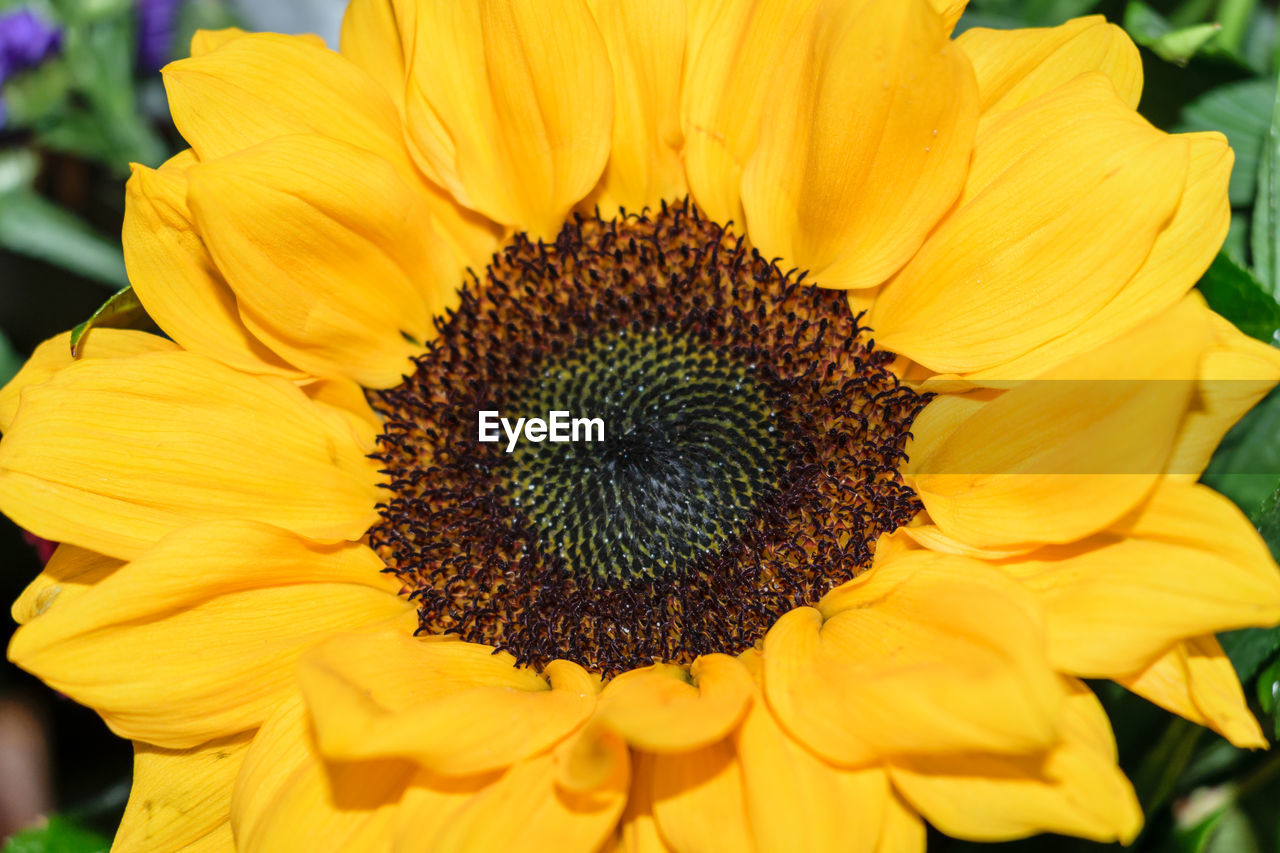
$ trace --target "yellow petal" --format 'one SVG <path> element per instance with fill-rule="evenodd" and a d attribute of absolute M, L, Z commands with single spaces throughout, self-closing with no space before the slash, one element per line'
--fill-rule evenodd
<path fill-rule="evenodd" d="M 1035 593 L 1045 610 L 1050 656 L 1057 668 L 1084 676 L 1122 676 L 1143 668 L 1180 639 L 1247 626 L 1269 626 L 1280 622 L 1280 573 L 1256 530 L 1231 502 L 1205 486 L 1165 481 L 1131 521 L 1095 537 L 1071 545 L 1043 549 L 1000 565 Z"/>
<path fill-rule="evenodd" d="M 1257 721 L 1249 709 L 1234 667 L 1213 635 L 1206 635 L 1179 642 L 1143 670 L 1115 679 L 1121 684 L 1144 698 L 1193 722 L 1213 729 L 1239 748 L 1266 749 L 1268 743 Z"/>
<path fill-rule="evenodd" d="M 1188 168 L 1189 144 L 1150 126 L 1117 97 L 1105 77 L 1092 73 L 985 123 L 978 135 L 968 180 L 956 208 L 878 298 L 869 317 L 879 345 L 941 373 L 965 374 L 997 367 L 1057 337 L 1071 334 L 1117 295 L 1141 265 L 1179 204 Z M 1022 379 L 1028 376 L 1004 374 L 1001 378 Z"/>
<path fill-rule="evenodd" d="M 618 827 L 618 853 L 668 853 L 671 849 L 660 834 L 653 812 L 654 778 L 654 757 L 646 754 L 637 752 L 632 754 L 632 778 L 627 803 Z"/>
<path fill-rule="evenodd" d="M 991 369 L 970 374 L 969 379 L 989 385 L 993 378 L 1036 376 L 1080 353 L 1101 346 L 1121 333 L 1149 321 L 1184 297 L 1208 268 L 1226 235 L 1231 220 L 1227 189 L 1234 154 L 1220 133 L 1184 134 L 1175 138 L 1187 143 L 1190 156 L 1186 180 L 1178 208 L 1160 232 L 1142 265 L 1113 299 L 1068 334 L 1045 342 L 1023 355 Z"/>
<path fill-rule="evenodd" d="M 325 541 L 359 538 L 377 518 L 378 474 L 352 438 L 316 412 L 303 393 L 287 383 L 248 376 L 188 352 L 162 352 L 121 359 L 88 359 L 61 370 L 48 382 L 26 389 L 19 414 L 0 446 L 0 508 L 22 526 L 52 541 L 69 542 L 115 557 L 135 557 L 167 533 L 192 523 L 222 518 L 255 519 Z"/>
<path fill-rule="evenodd" d="M 344 379 L 319 379 L 300 385 L 305 394 L 323 411 L 329 411 L 342 421 L 345 426 L 350 429 L 355 439 L 367 454 L 376 450 L 376 440 L 382 429 L 382 421 L 369 404 L 363 388 L 353 381 Z"/>
<path fill-rule="evenodd" d="M 391 92 L 352 61 L 327 49 L 316 37 L 254 34 L 229 40 L 210 53 L 170 64 L 163 71 L 174 123 L 202 161 L 223 157 L 278 137 L 296 134 L 315 134 L 343 142 L 384 159 L 398 170 L 401 180 L 423 196 L 428 209 L 446 233 L 461 265 L 484 263 L 494 246 L 496 234 L 490 223 L 458 206 L 445 192 L 423 180 L 413 166 L 404 141 L 400 113 Z M 281 68 L 289 68 L 289 86 L 279 85 Z M 395 42 L 387 42 L 379 50 L 395 50 Z"/>
<path fill-rule="evenodd" d="M 556 787 L 554 759 L 548 753 L 514 765 L 498 781 L 482 790 L 452 816 L 443 832 L 431 842 L 431 850 L 441 853 L 485 853 L 497 850 L 534 853 L 550 850 L 597 850 L 611 834 L 625 804 L 629 778 L 629 764 L 624 753 L 616 772 L 604 787 L 588 794 L 573 793 Z"/>
<path fill-rule="evenodd" d="M 997 30 L 977 27 L 967 30 L 956 39 L 957 44 L 971 60 L 977 77 L 982 113 L 991 113 L 1015 108 L 1085 73 L 1100 72 L 1107 76 L 1124 102 L 1135 110 L 1141 94 L 1143 79 L 1141 58 L 1136 47 L 1121 28 L 1106 22 L 1102 16 L 1089 16 L 1073 20 L 1056 27 Z"/>
<path fill-rule="evenodd" d="M 730 741 L 721 742 L 690 752 L 642 756 L 652 763 L 652 809 L 661 835 L 672 849 L 686 853 L 712 853 L 730 850 L 753 850 L 751 831 L 746 814 L 741 770 Z"/>
<path fill-rule="evenodd" d="M 416 769 L 410 762 L 382 761 L 325 764 L 314 747 L 303 702 L 295 694 L 282 703 L 254 738 L 232 792 L 231 815 L 237 850 L 249 853 L 272 853 L 283 850 L 334 850 L 383 853 L 391 848 L 397 807 Z"/>
<path fill-rule="evenodd" d="M 691 5 L 681 121 L 685 138 L 684 161 L 689 187 L 698 205 L 713 221 L 744 223 L 740 190 L 743 169 L 757 145 L 762 119 L 771 101 L 761 96 L 804 27 L 810 25 L 813 8 L 823 0 L 705 0 Z"/>
<path fill-rule="evenodd" d="M 200 29 L 193 34 L 190 49 L 190 57 L 199 57 L 218 49 L 231 42 L 252 34 L 238 27 L 229 27 L 216 30 Z M 322 49 L 327 49 L 327 44 L 323 38 L 315 34 L 295 34 L 287 37 L 294 43 L 313 46 Z"/>
<path fill-rule="evenodd" d="M 134 163 L 131 177 L 126 186 L 126 207 L 123 231 L 124 257 L 131 284 L 150 317 L 185 349 L 204 355 L 246 372 L 298 377 L 303 373 L 280 358 L 250 332 L 239 317 L 235 296 L 218 270 L 194 224 L 187 202 L 187 170 L 170 162 L 156 171 Z"/>
<path fill-rule="evenodd" d="M 981 841 L 996 841 L 1023 837 L 1046 831 L 1081 836 L 1100 841 L 1130 842 L 1141 828 L 1142 812 L 1130 784 L 1117 766 L 1114 741 L 1105 712 L 1085 685 L 1073 682 L 1063 718 L 1063 743 L 1044 756 L 921 756 L 891 764 L 890 774 L 897 789 L 927 820 L 949 836 Z"/>
<path fill-rule="evenodd" d="M 398 115 L 388 93 L 354 63 L 304 37 L 263 33 L 227 38 L 208 53 L 171 63 L 162 71 L 175 125 L 202 162 L 223 157 L 279 136 L 304 133 L 327 135 L 407 166 L 407 154 L 400 137 Z M 279 85 L 281 68 L 289 68 L 289 86 Z"/>
<path fill-rule="evenodd" d="M 318 376 L 350 378 L 369 388 L 393 386 L 413 370 L 409 359 L 434 332 L 431 319 L 456 301 L 456 266 L 448 249 L 433 227 L 421 194 L 402 180 L 389 162 L 347 144 L 316 136 L 281 137 L 190 171 L 189 201 L 210 252 L 235 292 L 245 325 L 287 359 Z"/>
<path fill-rule="evenodd" d="M 1031 543 L 1067 543 L 1099 531 L 1135 506 L 1153 487 L 1171 452 L 1181 421 L 1190 404 L 1195 375 L 1212 338 L 1203 313 L 1190 298 L 1129 333 L 987 403 L 938 443 L 918 434 L 913 449 L 922 460 L 909 478 L 934 523 L 948 536 L 977 547 L 1002 549 Z"/>
<path fill-rule="evenodd" d="M 391 98 L 400 114 L 404 113 L 404 94 L 407 75 L 407 63 L 400 33 L 407 31 L 400 23 L 400 4 L 393 0 L 354 0 L 348 6 L 343 18 L 340 39 L 340 53 L 376 80 Z"/>
<path fill-rule="evenodd" d="M 134 743 L 133 782 L 127 805 L 111 849 L 119 851 L 186 850 L 193 844 L 210 848 L 234 849 L 230 825 L 230 804 L 233 785 L 248 750 L 253 732 L 247 732 L 212 741 L 186 750 L 170 750 L 139 742 Z"/>
<path fill-rule="evenodd" d="M 618 733 L 635 747 L 652 752 L 688 751 L 724 738 L 737 723 L 749 703 L 752 690 L 750 676 L 735 659 L 717 654 L 699 657 L 688 674 L 681 666 L 663 664 L 623 673 L 609 682 L 602 695 L 596 718 L 600 724 Z"/>
<path fill-rule="evenodd" d="M 266 525 L 223 522 L 186 528 L 162 540 L 145 554 L 75 596 L 58 599 L 15 633 L 8 651 L 12 661 L 78 701 L 96 709 L 118 735 L 172 748 L 186 748 L 260 725 L 292 683 L 299 654 L 334 633 L 387 622 L 412 612 L 412 606 L 394 594 L 397 584 L 381 573 L 382 562 L 363 545 L 317 546 Z"/>
<path fill-rule="evenodd" d="M 349 761 L 382 758 L 410 758 L 434 773 L 451 776 L 473 774 L 504 768 L 549 748 L 584 722 L 595 706 L 595 682 L 578 666 L 561 660 L 548 666 L 551 685 L 528 670 L 516 667 L 510 655 L 495 655 L 491 647 L 453 641 L 426 641 L 395 633 L 338 639 L 315 650 L 302 664 L 300 676 L 322 754 L 334 761 Z"/>
<path fill-rule="evenodd" d="M 38 385 L 48 380 L 57 372 L 73 363 L 70 348 L 70 332 L 65 332 L 41 343 L 19 371 L 0 390 L 0 434 L 8 432 L 17 413 L 21 394 L 28 387 Z M 173 351 L 177 348 L 172 342 L 156 335 L 138 331 L 97 328 L 89 331 L 82 340 L 80 359 L 85 360 L 123 358 L 145 353 Z"/>
<path fill-rule="evenodd" d="M 913 810 L 901 800 L 899 795 L 893 793 L 889 798 L 880 840 L 875 853 L 924 853 L 926 846 L 926 832 L 924 824 Z"/>
<path fill-rule="evenodd" d="M 874 851 L 883 831 L 878 817 L 887 809 L 890 792 L 883 769 L 850 770 L 837 768 L 822 761 L 785 732 L 763 701 L 753 704 L 735 737 L 747 813 L 756 848 L 761 853 L 803 851 L 842 853 L 846 851 Z M 849 821 L 849 812 L 856 807 L 858 820 Z"/>
<path fill-rule="evenodd" d="M 930 6 L 941 16 L 945 32 L 949 35 L 959 20 L 968 4 L 968 0 L 930 0 Z"/>
<path fill-rule="evenodd" d="M 608 55 L 602 38 L 582 0 L 449 0 L 417 8 L 406 100 L 407 138 L 424 171 L 465 205 L 496 221 L 550 240 L 558 233 L 572 206 L 587 195 L 598 180 L 608 156 L 613 115 L 613 85 Z"/>
<path fill-rule="evenodd" d="M 1216 339 L 1201 362 L 1194 406 L 1187 412 L 1165 470 L 1169 473 L 1194 480 L 1199 478 L 1226 432 L 1280 381 L 1280 350 L 1245 335 L 1228 321 L 1202 307 Z"/>
<path fill-rule="evenodd" d="M 788 731 L 823 758 L 844 765 L 864 764 L 883 756 L 912 753 L 1017 752 L 1040 749 L 1053 740 L 1062 690 L 1048 666 L 1039 615 L 1028 593 L 976 561 L 921 551 L 903 553 L 828 594 L 817 608 L 797 608 L 779 619 L 764 640 L 765 689 L 770 705 Z"/>
<path fill-rule="evenodd" d="M 612 68 L 615 97 L 611 151 L 600 183 L 587 202 L 598 204 L 606 217 L 621 207 L 634 212 L 688 194 L 680 154 L 683 142 L 679 110 L 686 32 L 686 0 L 660 0 L 642 5 L 611 0 L 587 0 L 607 47 Z"/>
<path fill-rule="evenodd" d="M 760 98 L 767 103 L 788 105 L 785 119 L 764 121 L 740 184 L 750 239 L 767 256 L 784 258 L 784 266 L 806 268 L 820 286 L 861 289 L 882 283 L 910 258 L 959 194 L 968 166 L 977 120 L 977 92 L 970 66 L 961 52 L 948 43 L 942 21 L 925 0 L 842 0 L 821 4 L 819 13 L 771 71 L 772 85 Z"/>
<path fill-rule="evenodd" d="M 15 623 L 25 624 L 48 610 L 55 602 L 64 605 L 112 574 L 123 562 L 67 543 L 57 547 L 40 575 L 29 584 L 12 606 L 11 613 Z"/>

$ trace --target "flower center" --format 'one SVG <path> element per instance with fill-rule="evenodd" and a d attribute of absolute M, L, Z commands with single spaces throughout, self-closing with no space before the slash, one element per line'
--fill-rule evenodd
<path fill-rule="evenodd" d="M 607 675 L 657 660 L 685 662 L 708 652 L 738 653 L 759 641 L 778 616 L 858 574 L 869 564 L 875 539 L 910 520 L 921 506 L 898 475 L 910 424 L 927 400 L 899 384 L 887 367 L 893 355 L 873 350 L 841 293 L 812 287 L 766 260 L 726 228 L 706 221 L 688 201 L 651 216 L 577 219 L 549 245 L 518 235 L 468 287 L 403 385 L 368 395 L 386 422 L 376 457 L 385 466 L 388 494 L 369 541 L 418 603 L 421 629 L 497 646 L 536 666 L 564 657 Z"/>
<path fill-rule="evenodd" d="M 570 573 L 603 581 L 653 577 L 687 569 L 705 555 L 716 552 L 737 535 L 775 487 L 783 460 L 770 398 L 752 366 L 699 341 L 660 330 L 629 333 L 625 330 L 598 336 L 545 363 L 518 397 L 517 413 L 582 412 L 600 417 L 603 442 L 520 443 L 506 469 L 512 505 L 530 520 L 542 548 L 559 556 Z"/>

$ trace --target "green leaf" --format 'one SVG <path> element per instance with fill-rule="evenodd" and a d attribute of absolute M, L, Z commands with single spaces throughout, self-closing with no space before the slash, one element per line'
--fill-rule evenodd
<path fill-rule="evenodd" d="M 1280 486 L 1280 423 L 1280 392 L 1273 391 L 1227 432 L 1210 462 L 1202 478 L 1203 482 L 1225 495 L 1252 518 L 1258 518 L 1264 504 Z"/>
<path fill-rule="evenodd" d="M 957 29 L 957 33 L 971 27 L 979 26 L 1003 29 L 1023 27 L 1055 26 L 1087 13 L 1099 4 L 1101 0 L 972 0 Z"/>
<path fill-rule="evenodd" d="M 1280 728 L 1280 714 L 1277 714 L 1277 703 L 1280 703 L 1280 656 L 1278 656 L 1259 674 L 1256 687 L 1259 704 L 1265 713 L 1276 715 L 1276 724 Z"/>
<path fill-rule="evenodd" d="M 1185 65 L 1191 57 L 1207 46 L 1219 33 L 1221 27 L 1217 22 L 1202 23 L 1176 28 L 1156 10 L 1140 0 L 1130 0 L 1126 7 L 1124 17 L 1124 27 L 1137 43 L 1148 48 L 1161 58 L 1179 65 Z"/>
<path fill-rule="evenodd" d="M 1280 283 L 1280 199 L 1280 91 L 1270 111 L 1270 121 L 1258 165 L 1257 192 L 1254 205 L 1251 239 L 1251 249 L 1254 270 L 1263 287 L 1274 296 Z"/>
<path fill-rule="evenodd" d="M 4 333 L 0 329 L 0 386 L 6 384 L 19 370 L 23 361 L 20 355 L 15 351 Z"/>
<path fill-rule="evenodd" d="M 1225 254 L 1219 254 L 1197 286 L 1213 310 L 1225 317 L 1250 336 L 1269 343 L 1280 342 L 1280 304 L 1265 291 L 1250 271 L 1241 266 Z"/>
<path fill-rule="evenodd" d="M 1214 87 L 1183 106 L 1178 124 L 1173 129 L 1178 132 L 1220 131 L 1225 134 L 1236 155 L 1229 188 L 1230 202 L 1236 206 L 1250 205 L 1254 201 L 1257 185 L 1259 158 L 1267 137 L 1272 107 L 1276 100 L 1276 82 L 1268 79 L 1252 79 Z"/>
<path fill-rule="evenodd" d="M 81 826 L 71 819 L 57 815 L 50 817 L 46 826 L 22 831 L 10 836 L 4 848 L 4 853 L 105 853 L 110 847 L 110 840 Z"/>
<path fill-rule="evenodd" d="M 120 244 L 103 239 L 75 216 L 31 191 L 20 190 L 7 193 L 0 197 L 0 247 L 46 261 L 114 288 L 128 285 Z"/>
<path fill-rule="evenodd" d="M 150 325 L 151 321 L 131 287 L 126 287 L 109 298 L 90 318 L 73 329 L 70 338 L 71 354 L 73 358 L 78 358 L 82 349 L 81 342 L 92 329 L 97 327 L 126 329 L 145 328 Z"/>
<path fill-rule="evenodd" d="M 1268 660 L 1280 650 L 1280 628 L 1247 628 L 1217 635 L 1221 644 L 1233 664 L 1242 683 L 1247 683 L 1254 677 Z"/>

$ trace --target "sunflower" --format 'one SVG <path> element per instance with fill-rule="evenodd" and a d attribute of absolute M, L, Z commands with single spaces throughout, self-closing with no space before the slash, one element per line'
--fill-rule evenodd
<path fill-rule="evenodd" d="M 1215 316 L 1191 289 L 1226 235 L 1231 152 L 1220 134 L 1166 135 L 1139 117 L 1140 57 L 1122 31 L 1094 17 L 1043 30 L 950 32 L 964 4 L 913 0 L 445 0 L 354 0 L 336 53 L 309 37 L 205 31 L 164 74 L 173 120 L 191 147 L 157 169 L 134 168 L 123 239 L 134 290 L 165 335 L 95 328 L 73 362 L 65 335 L 46 343 L 0 395 L 0 510 L 61 547 L 16 604 L 10 659 L 96 712 L 136 749 L 133 787 L 117 850 L 922 850 L 925 820 L 953 837 L 997 841 L 1046 831 L 1131 841 L 1142 819 L 1100 704 L 1082 678 L 1109 679 L 1246 747 L 1266 746 L 1214 632 L 1280 622 L 1280 574 L 1255 529 L 1227 500 L 1195 482 L 1224 432 L 1280 378 L 1280 355 Z M 557 412 L 602 424 L 597 437 L 550 442 Z M 494 441 L 485 441 L 485 416 L 523 424 Z"/>

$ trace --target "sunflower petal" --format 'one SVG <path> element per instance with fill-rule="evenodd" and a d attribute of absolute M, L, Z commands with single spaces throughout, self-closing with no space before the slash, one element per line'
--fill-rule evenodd
<path fill-rule="evenodd" d="M 0 390 L 0 434 L 9 432 L 19 407 L 20 398 L 24 389 L 41 384 L 54 376 L 57 372 L 73 363 L 70 348 L 70 332 L 65 332 L 41 343 L 19 371 Z M 85 335 L 81 344 L 81 359 L 124 358 L 145 353 L 174 351 L 178 348 L 170 341 L 156 335 L 140 331 L 97 328 Z"/>
<path fill-rule="evenodd" d="M 651 781 L 652 810 L 661 835 L 672 849 L 686 853 L 710 853 L 727 850 L 753 850 L 751 831 L 747 819 L 740 766 L 731 743 L 726 740 L 693 751 L 659 755 L 645 755 L 644 759 L 652 762 Z"/>
<path fill-rule="evenodd" d="M 303 663 L 300 676 L 322 754 L 335 762 L 397 757 L 414 761 L 437 775 L 460 776 L 504 768 L 548 749 L 584 722 L 595 706 L 595 683 L 578 665 L 555 661 L 547 668 L 551 686 L 528 670 L 516 668 L 508 655 L 495 655 L 488 646 L 450 641 L 426 641 L 392 633 L 337 639 L 316 649 Z"/>
<path fill-rule="evenodd" d="M 886 775 L 882 769 L 849 770 L 828 765 L 788 735 L 762 700 L 753 704 L 735 738 L 749 823 L 757 849 L 762 853 L 795 851 L 874 851 L 883 829 L 876 817 L 887 808 L 890 794 Z M 859 820 L 850 822 L 847 810 L 856 802 Z"/>
<path fill-rule="evenodd" d="M 124 257 L 130 280 L 148 315 L 184 349 L 204 355 L 246 372 L 296 377 L 304 375 L 269 349 L 246 328 L 238 312 L 235 296 L 218 270 L 196 228 L 187 201 L 187 171 L 171 161 L 156 171 L 134 163 L 126 189 L 126 208 L 123 230 Z"/>
<path fill-rule="evenodd" d="M 483 263 L 495 246 L 496 232 L 490 223 L 458 206 L 446 192 L 422 180 L 405 145 L 397 99 L 404 91 L 388 90 L 348 58 L 331 51 L 313 37 L 253 34 L 235 38 L 211 53 L 172 63 L 163 72 L 175 125 L 203 161 L 221 158 L 281 136 L 314 134 L 327 137 L 383 159 L 400 173 L 400 179 L 421 194 L 429 211 L 448 238 L 462 265 Z M 289 86 L 278 85 L 280 68 L 289 68 Z M 378 48 L 386 56 L 385 43 Z"/>
<path fill-rule="evenodd" d="M 112 556 L 131 559 L 172 530 L 195 522 L 224 518 L 251 518 L 329 542 L 361 537 L 376 517 L 377 473 L 353 438 L 316 413 L 302 392 L 283 381 L 253 378 L 189 352 L 161 352 L 124 359 L 82 361 L 65 368 L 47 382 L 26 389 L 18 417 L 0 445 L 0 508 L 20 525 L 50 540 L 76 544 Z"/>
<path fill-rule="evenodd" d="M 987 382 L 994 378 L 1036 376 L 1076 355 L 1102 345 L 1124 331 L 1150 321 L 1186 295 L 1209 267 L 1227 233 L 1231 216 L 1226 190 L 1234 156 L 1221 133 L 1182 134 L 1176 138 L 1187 143 L 1190 156 L 1186 181 L 1177 210 L 1158 235 L 1141 267 L 1109 302 L 1069 334 L 1045 342 L 1025 354 L 999 366 L 968 375 L 974 382 Z"/>
<path fill-rule="evenodd" d="M 1142 826 L 1142 812 L 1131 786 L 1117 766 L 1114 741 L 1106 714 L 1087 686 L 1073 681 L 1063 720 L 1064 744 L 1053 749 L 1047 757 L 974 755 L 959 757 L 921 756 L 891 764 L 890 774 L 897 789 L 928 821 L 950 836 L 979 841 L 1000 841 L 1048 831 L 1076 835 L 1100 841 L 1131 841 Z"/>
<path fill-rule="evenodd" d="M 917 435 L 915 446 L 922 459 L 909 478 L 934 523 L 947 535 L 975 547 L 1003 549 L 1030 543 L 1067 543 L 1099 531 L 1133 508 L 1151 490 L 1165 466 L 1190 401 L 1199 365 L 1211 341 L 1211 331 L 1199 306 L 1190 297 L 1145 325 L 1034 380 L 1021 384 L 985 405 L 944 438 L 931 444 L 927 435 Z"/>
<path fill-rule="evenodd" d="M 236 849 L 248 853 L 270 853 L 281 850 L 337 850 L 374 853 L 385 853 L 392 845 L 397 806 L 417 768 L 409 762 L 385 761 L 334 763 L 323 762 L 311 739 L 304 705 L 295 694 L 280 706 L 255 737 L 233 789 L 231 811 Z"/>
<path fill-rule="evenodd" d="M 687 17 L 685 0 L 662 0 L 644 5 L 603 0 L 587 0 L 607 47 L 612 67 L 615 94 L 612 145 L 600 184 L 587 203 L 596 202 L 606 217 L 621 206 L 632 212 L 658 205 L 661 201 L 677 199 L 688 194 L 680 154 L 683 142 L 679 109 Z"/>
<path fill-rule="evenodd" d="M 709 0 L 691 4 L 682 107 L 682 122 L 685 141 L 683 156 L 689 187 L 698 205 L 714 222 L 745 222 L 740 195 L 742 172 L 759 139 L 760 129 L 768 100 L 760 96 L 791 46 L 810 22 L 814 7 L 824 0 Z"/>
<path fill-rule="evenodd" d="M 388 622 L 412 611 L 380 569 L 381 561 L 363 545 L 319 547 L 272 527 L 236 522 L 190 527 L 163 539 L 151 550 L 72 598 L 59 598 L 15 633 L 9 648 L 10 659 L 54 687 L 98 711 L 117 734 L 170 748 L 187 748 L 260 725 L 292 683 L 299 654 L 333 632 Z"/>
<path fill-rule="evenodd" d="M 553 849 L 598 850 L 612 833 L 625 804 L 630 774 L 629 761 L 624 750 L 619 755 L 615 772 L 606 785 L 590 793 L 573 793 L 557 787 L 554 758 L 548 753 L 511 766 L 497 781 L 481 790 L 454 814 L 439 836 L 432 840 L 430 849 L 442 853 L 482 853 L 495 850 L 535 853 Z"/>
<path fill-rule="evenodd" d="M 377 82 L 346 58 L 302 37 L 258 32 L 225 41 L 209 53 L 171 63 L 162 71 L 174 123 L 202 162 L 224 157 L 278 136 L 320 133 L 408 167 L 408 155 L 401 140 L 398 115 L 389 96 Z M 279 75 L 282 68 L 289 68 L 289 86 L 281 86 Z"/>
<path fill-rule="evenodd" d="M 903 553 L 828 594 L 816 608 L 798 608 L 780 618 L 764 640 L 765 691 L 770 705 L 788 731 L 820 756 L 842 765 L 861 765 L 885 756 L 916 753 L 1021 752 L 1038 750 L 1053 742 L 1062 692 L 1048 665 L 1039 615 L 1030 596 L 997 572 L 969 559 L 917 551 Z"/>
<path fill-rule="evenodd" d="M 1136 47 L 1121 28 L 1106 22 L 1101 15 L 1076 18 L 1057 27 L 999 30 L 976 27 L 966 30 L 955 42 L 971 60 L 977 77 L 982 113 L 987 114 L 1016 108 L 1084 73 L 1101 72 L 1107 76 L 1123 101 L 1135 110 L 1142 91 L 1143 77 L 1141 57 Z"/>
<path fill-rule="evenodd" d="M 682 667 L 663 664 L 624 673 L 611 680 L 602 693 L 596 721 L 624 737 L 632 746 L 652 752 L 687 751 L 723 739 L 737 723 L 749 704 L 752 690 L 750 675 L 736 660 L 725 655 L 716 654 L 700 657 L 687 675 Z"/>
<path fill-rule="evenodd" d="M 573 205 L 586 196 L 599 179 L 608 156 L 613 115 L 613 86 L 607 50 L 583 0 L 449 0 L 417 8 L 406 100 L 407 138 L 422 170 L 465 205 L 502 224 L 529 231 L 538 238 L 553 239 Z"/>
<path fill-rule="evenodd" d="M 407 62 L 401 36 L 406 29 L 401 23 L 401 4 L 393 0 L 354 0 L 348 6 L 342 21 L 340 40 L 340 53 L 376 80 L 391 98 L 399 114 L 404 114 L 404 96 L 407 77 Z"/>
<path fill-rule="evenodd" d="M 1001 565 L 1037 595 L 1045 611 L 1050 655 L 1056 668 L 1083 676 L 1120 677 L 1144 668 L 1180 639 L 1241 627 L 1280 623 L 1280 573 L 1256 530 L 1230 501 L 1205 486 L 1165 481 L 1130 523 L 1091 539 L 1058 548 L 1047 548 Z"/>
<path fill-rule="evenodd" d="M 232 849 L 234 844 L 230 824 L 231 791 L 252 739 L 252 731 L 205 743 L 189 749 L 171 750 L 135 741 L 133 779 L 128 802 L 113 844 L 113 850 L 189 850 L 195 844 L 211 849 Z"/>
<path fill-rule="evenodd" d="M 413 370 L 409 359 L 433 333 L 431 318 L 456 301 L 456 262 L 433 226 L 423 199 L 385 159 L 321 136 L 280 137 L 241 153 L 195 167 L 190 172 L 189 202 L 210 251 L 234 291 L 246 326 L 288 360 L 321 377 L 348 377 L 368 387 L 392 386 Z M 371 197 L 380 201 L 373 206 L 357 203 Z"/>
<path fill-rule="evenodd" d="M 1171 474 L 1191 480 L 1198 479 L 1227 431 L 1280 381 L 1280 350 L 1245 335 L 1229 322 L 1201 306 L 1214 332 L 1215 342 L 1205 355 L 1201 364 L 1196 392 L 1196 402 L 1184 420 L 1165 470 Z"/>
<path fill-rule="evenodd" d="M 1205 635 L 1176 643 L 1169 651 L 1139 672 L 1116 678 L 1119 683 L 1146 699 L 1195 723 L 1212 728 L 1239 748 L 1266 749 L 1268 743 L 1257 721 L 1249 709 L 1236 671 L 1214 635 Z"/>
<path fill-rule="evenodd" d="M 1157 131 L 1124 104 L 1101 75 L 1091 73 L 1018 108 L 991 118 L 978 134 L 967 184 L 957 206 L 877 300 L 869 318 L 880 345 L 940 373 L 966 374 L 996 368 L 1083 325 L 1122 290 L 1141 265 L 1178 206 L 1188 169 L 1189 142 Z M 1023 379 L 1028 376 L 1005 373 L 996 378 Z"/>
<path fill-rule="evenodd" d="M 890 795 L 879 844 L 876 848 L 876 853 L 924 853 L 926 846 L 926 832 L 924 824 L 915 812 L 895 792 Z"/>
<path fill-rule="evenodd" d="M 844 288 L 872 287 L 884 281 L 908 260 L 960 193 L 968 166 L 978 114 L 976 86 L 966 57 L 947 42 L 941 19 L 924 0 L 841 0 L 820 5 L 818 14 L 772 73 L 774 80 L 763 102 L 790 104 L 787 119 L 764 122 L 741 180 L 742 201 L 752 242 L 767 256 L 781 256 L 785 265 L 807 269 L 821 286 Z M 867 56 L 877 57 L 868 68 Z"/>
<path fill-rule="evenodd" d="M 63 606 L 114 573 L 124 562 L 73 545 L 61 544 L 56 549 L 41 573 L 24 590 L 12 606 L 11 613 L 18 625 L 26 624 L 48 610 L 56 602 Z"/>

